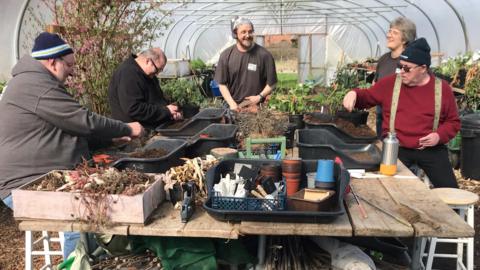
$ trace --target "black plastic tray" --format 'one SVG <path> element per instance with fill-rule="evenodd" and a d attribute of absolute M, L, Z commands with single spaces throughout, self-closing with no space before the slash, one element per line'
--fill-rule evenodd
<path fill-rule="evenodd" d="M 339 111 L 336 113 L 336 117 L 343 119 L 352 123 L 356 126 L 362 125 L 366 125 L 368 119 L 369 111 L 361 110 L 359 111 L 355 111 L 351 112 L 345 111 Z"/>
<path fill-rule="evenodd" d="M 333 159 L 338 156 L 342 159 L 344 166 L 348 169 L 378 170 L 381 159 L 381 151 L 375 144 L 358 144 L 346 143 L 335 135 L 328 129 L 304 129 L 302 130 L 297 130 L 297 145 L 299 152 L 299 156 L 303 159 Z M 368 155 L 369 160 L 360 160 L 361 155 Z"/>
<path fill-rule="evenodd" d="M 209 154 L 211 149 L 219 147 L 228 147 L 235 143 L 235 136 L 238 129 L 238 125 L 228 124 L 212 124 L 207 127 L 198 133 L 193 137 L 189 140 L 189 144 L 186 149 L 186 155 L 190 158 L 202 156 Z M 204 137 L 206 135 L 209 137 Z"/>
<path fill-rule="evenodd" d="M 162 173 L 166 171 L 170 168 L 176 166 L 182 165 L 185 162 L 179 158 L 185 156 L 185 152 L 187 141 L 182 139 L 160 139 L 143 147 L 144 150 L 148 149 L 161 148 L 169 152 L 168 154 L 162 157 L 158 158 L 134 158 L 128 157 L 120 158 L 111 165 L 119 170 L 123 170 L 127 168 L 134 169 L 142 172 L 149 173 Z"/>
<path fill-rule="evenodd" d="M 342 140 L 347 143 L 372 143 L 376 141 L 377 140 L 377 136 L 365 137 L 356 137 L 349 134 L 344 131 L 336 126 L 335 124 L 330 123 L 326 123 L 314 124 L 308 121 L 305 121 L 306 129 L 324 129 L 328 130 L 336 136 Z"/>
<path fill-rule="evenodd" d="M 185 122 L 183 125 L 177 128 L 169 128 L 170 125 L 174 124 L 174 122 L 168 122 L 161 125 L 156 128 L 155 131 L 159 132 L 161 135 L 171 137 L 186 137 L 193 136 L 211 124 L 220 122 L 222 118 L 226 113 L 226 109 L 208 108 L 201 111 L 193 117 Z"/>
<path fill-rule="evenodd" d="M 198 119 L 215 120 L 213 121 L 219 122 L 224 115 L 225 115 L 227 110 L 223 108 L 207 108 L 202 110 L 193 117 L 193 118 Z"/>
<path fill-rule="evenodd" d="M 317 211 L 313 212 L 309 211 L 255 211 L 231 210 L 213 209 L 212 204 L 213 185 L 219 182 L 221 174 L 228 172 L 232 172 L 235 164 L 251 164 L 255 166 L 260 166 L 264 164 L 275 164 L 280 165 L 282 161 L 250 159 L 233 159 L 229 160 L 224 160 L 209 170 L 206 177 L 209 196 L 207 200 L 204 204 L 204 207 L 211 216 L 219 220 L 226 221 L 255 221 L 302 222 L 317 223 L 328 222 L 345 213 L 345 207 L 343 201 L 345 191 L 350 181 L 350 176 L 344 167 L 335 163 L 335 170 L 334 175 L 336 180 L 335 185 L 335 202 L 333 208 L 329 211 Z M 303 160 L 302 167 L 300 189 L 305 188 L 307 184 L 306 172 L 316 172 L 317 162 L 310 160 Z"/>

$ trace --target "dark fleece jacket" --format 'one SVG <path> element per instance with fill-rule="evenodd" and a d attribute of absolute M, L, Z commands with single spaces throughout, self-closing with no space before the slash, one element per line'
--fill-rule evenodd
<path fill-rule="evenodd" d="M 156 77 L 152 78 L 148 77 L 135 60 L 136 56 L 132 55 L 120 65 L 114 73 L 109 86 L 109 91 L 108 95 L 112 113 L 112 118 L 127 122 L 139 121 L 144 126 L 151 128 L 157 127 L 160 124 L 169 120 L 171 115 L 167 107 L 167 103 L 160 88 L 158 79 Z"/>

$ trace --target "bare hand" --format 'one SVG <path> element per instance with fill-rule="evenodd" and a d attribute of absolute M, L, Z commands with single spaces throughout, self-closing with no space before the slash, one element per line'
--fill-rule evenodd
<path fill-rule="evenodd" d="M 172 114 L 172 118 L 176 121 L 178 120 L 182 120 L 183 118 L 183 114 L 180 112 L 176 112 Z"/>
<path fill-rule="evenodd" d="M 129 128 L 130 126 L 131 132 L 130 137 L 132 138 L 136 138 L 141 137 L 144 132 L 144 129 L 142 125 L 138 122 L 130 122 L 132 123 L 128 123 Z"/>
<path fill-rule="evenodd" d="M 251 96 L 245 97 L 245 100 L 247 100 L 251 103 L 249 104 L 256 104 L 260 103 L 261 97 L 258 95 L 254 95 L 256 96 Z"/>
<path fill-rule="evenodd" d="M 173 120 L 179 120 L 183 119 L 183 115 L 182 114 L 179 110 L 179 107 L 177 105 L 171 104 L 169 105 L 167 105 L 167 107 L 170 113 Z"/>
<path fill-rule="evenodd" d="M 175 113 L 179 111 L 179 109 L 177 105 L 171 104 L 166 106 L 171 114 L 173 115 Z"/>
<path fill-rule="evenodd" d="M 114 138 L 113 137 L 112 141 L 115 146 L 119 146 L 127 143 L 131 141 L 131 138 L 128 136 L 122 136 L 124 137 Z"/>
<path fill-rule="evenodd" d="M 234 103 L 236 104 L 231 104 L 230 106 L 230 110 L 235 111 L 237 111 L 238 113 L 239 109 L 238 104 Z"/>
<path fill-rule="evenodd" d="M 345 96 L 343 100 L 343 105 L 347 111 L 351 112 L 354 109 L 356 101 L 357 95 L 355 91 L 349 91 Z"/>
<path fill-rule="evenodd" d="M 426 136 L 419 139 L 419 146 L 421 147 L 417 148 L 421 150 L 427 147 L 431 147 L 435 146 L 439 143 L 440 139 L 438 133 L 434 132 L 432 133 L 431 133 Z"/>

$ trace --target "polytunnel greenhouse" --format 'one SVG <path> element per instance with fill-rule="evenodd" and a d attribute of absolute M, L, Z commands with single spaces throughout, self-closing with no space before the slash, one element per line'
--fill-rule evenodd
<path fill-rule="evenodd" d="M 237 16 L 248 17 L 255 26 L 256 43 L 264 45 L 264 39 L 272 35 L 295 35 L 298 40 L 300 77 L 304 79 L 311 73 L 324 74 L 328 70 L 334 70 L 339 59 L 345 58 L 349 61 L 377 58 L 387 51 L 385 36 L 390 22 L 397 17 L 404 16 L 414 21 L 417 27 L 418 36 L 426 38 L 430 45 L 435 65 L 444 59 L 480 49 L 480 36 L 476 32 L 476 27 L 480 22 L 477 15 L 480 8 L 475 0 L 453 1 L 449 0 L 433 1 L 307 1 L 158 1 L 163 3 L 160 8 L 168 13 L 150 14 L 153 19 L 169 23 L 168 28 L 163 30 L 162 36 L 152 43 L 165 50 L 167 57 L 174 59 L 201 59 L 208 63 L 214 63 L 222 49 L 233 42 L 230 34 L 231 20 Z M 10 69 L 19 57 L 30 51 L 32 41 L 29 37 L 43 29 L 42 25 L 51 23 L 48 9 L 40 4 L 46 1 L 39 0 L 21 1 L 5 1 L 2 6 L 3 38 L 2 62 L 0 68 L 0 73 L 4 78 L 8 78 Z"/>
<path fill-rule="evenodd" d="M 478 269 L 480 254 L 480 199 L 480 0 L 118 0 L 0 0 L 0 58 L 0 269 L 332 269 L 372 270 L 379 269 Z"/>

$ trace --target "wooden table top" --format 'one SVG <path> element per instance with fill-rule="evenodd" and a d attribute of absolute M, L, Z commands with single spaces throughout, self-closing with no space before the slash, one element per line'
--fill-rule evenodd
<path fill-rule="evenodd" d="M 193 217 L 186 223 L 182 223 L 180 219 L 180 211 L 173 208 L 170 203 L 164 202 L 152 215 L 152 221 L 146 225 L 120 225 L 109 228 L 102 228 L 93 230 L 97 232 L 125 235 L 200 237 L 225 238 L 236 239 L 241 234 L 270 235 L 306 235 L 329 236 L 396 236 L 400 237 L 423 236 L 452 237 L 471 237 L 475 234 L 474 229 L 461 220 L 459 216 L 444 203 L 400 162 L 397 175 L 411 177 L 407 179 L 399 179 L 392 177 L 386 177 L 374 179 L 351 179 L 356 194 L 381 208 L 401 220 L 408 221 L 408 226 L 366 203 L 360 200 L 367 213 L 367 219 L 362 216 L 351 193 L 345 197 L 347 214 L 341 216 L 329 223 L 320 223 L 316 224 L 302 223 L 260 222 L 245 221 L 237 223 L 225 222 L 216 220 L 206 213 L 203 208 L 197 208 Z M 76 222 L 37 220 L 22 220 L 19 225 L 19 229 L 37 231 L 43 230 L 54 231 L 93 231 Z"/>

